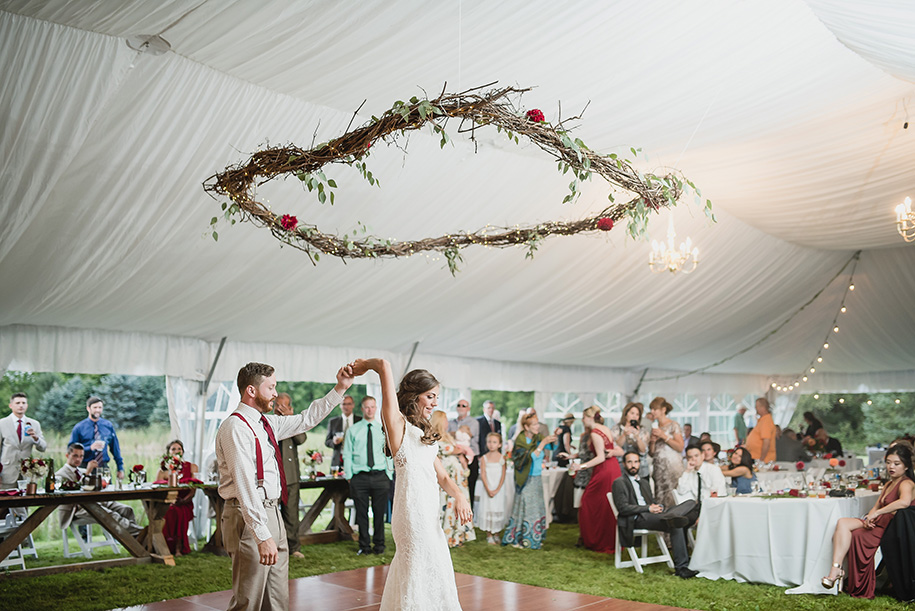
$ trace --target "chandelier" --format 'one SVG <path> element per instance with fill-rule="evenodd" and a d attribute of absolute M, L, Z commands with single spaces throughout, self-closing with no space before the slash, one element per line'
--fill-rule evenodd
<path fill-rule="evenodd" d="M 698 248 L 692 246 L 691 239 L 687 238 L 685 242 L 681 243 L 679 249 L 675 249 L 674 245 L 676 237 L 672 215 L 669 219 L 669 225 L 667 235 L 667 244 L 660 243 L 656 240 L 652 240 L 652 250 L 649 257 L 649 264 L 652 272 L 659 273 L 666 271 L 673 273 L 682 272 L 688 274 L 695 270 L 698 264 Z"/>
<path fill-rule="evenodd" d="M 910 242 L 915 241 L 915 214 L 912 210 L 910 197 L 906 197 L 903 204 L 897 205 L 895 209 L 896 213 L 896 224 L 897 230 L 906 242 Z"/>

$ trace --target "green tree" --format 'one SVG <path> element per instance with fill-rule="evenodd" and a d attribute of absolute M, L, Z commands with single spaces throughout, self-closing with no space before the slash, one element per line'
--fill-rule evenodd
<path fill-rule="evenodd" d="M 875 394 L 870 396 L 871 405 L 864 404 L 862 408 L 866 416 L 864 428 L 864 439 L 868 445 L 886 444 L 896 438 L 908 433 L 915 432 L 915 393 L 900 393 L 898 394 Z"/>
<path fill-rule="evenodd" d="M 112 421 L 117 428 L 133 429 L 142 428 L 149 424 L 150 417 L 158 401 L 165 393 L 164 377 L 152 376 L 135 376 L 115 374 L 104 376 L 93 392 L 103 400 L 105 406 L 104 417 Z"/>
<path fill-rule="evenodd" d="M 505 433 L 511 425 L 515 423 L 520 412 L 534 405 L 534 391 L 507 391 L 485 390 L 471 390 L 472 415 L 482 415 L 482 403 L 488 400 L 495 402 L 495 407 L 501 414 L 501 419 Z"/>
<path fill-rule="evenodd" d="M 308 408 L 312 401 L 321 398 L 334 388 L 335 384 L 331 383 L 307 382 L 278 382 L 276 392 L 289 394 L 291 398 L 291 404 L 295 413 L 299 413 Z M 345 393 L 353 398 L 356 404 L 355 414 L 361 414 L 360 404 L 362 400 L 366 395 L 366 385 L 355 384 Z M 380 396 L 375 398 L 380 404 Z"/>
<path fill-rule="evenodd" d="M 69 432 L 73 426 L 87 415 L 85 403 L 87 392 L 83 379 L 79 376 L 73 376 L 61 384 L 56 384 L 44 394 L 34 414 L 45 429 L 63 433 Z"/>

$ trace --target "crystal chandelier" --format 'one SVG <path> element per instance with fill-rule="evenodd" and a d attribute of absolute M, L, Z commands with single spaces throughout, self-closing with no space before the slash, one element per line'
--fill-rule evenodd
<path fill-rule="evenodd" d="M 913 213 L 911 205 L 911 198 L 906 197 L 903 204 L 896 205 L 896 224 L 897 230 L 906 242 L 910 242 L 915 241 L 915 213 Z"/>
<path fill-rule="evenodd" d="M 659 273 L 666 271 L 673 273 L 682 272 L 687 275 L 696 269 L 698 262 L 698 248 L 692 246 L 691 239 L 687 238 L 685 242 L 680 244 L 679 250 L 675 249 L 674 245 L 676 237 L 672 215 L 669 219 L 669 226 L 667 234 L 667 244 L 660 243 L 656 240 L 652 240 L 652 249 L 649 259 L 650 268 L 652 272 Z"/>

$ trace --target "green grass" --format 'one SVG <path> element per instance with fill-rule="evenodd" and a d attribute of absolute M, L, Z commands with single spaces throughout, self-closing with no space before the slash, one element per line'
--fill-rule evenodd
<path fill-rule="evenodd" d="M 785 595 L 784 588 L 719 580 L 714 582 L 699 578 L 685 581 L 675 577 L 665 565 L 649 565 L 641 576 L 632 569 L 615 570 L 613 566 L 613 557 L 576 548 L 578 529 L 575 525 L 552 524 L 542 551 L 534 551 L 490 546 L 485 543 L 485 535 L 477 530 L 478 540 L 452 551 L 455 571 L 480 576 L 555 589 L 657 604 L 716 611 L 781 611 L 785 609 L 880 610 L 907 609 L 906 605 L 887 597 L 880 597 L 873 601 L 855 599 L 845 596 Z M 7 609 L 58 609 L 102 610 L 231 589 L 231 567 L 229 559 L 195 552 L 188 556 L 178 558 L 176 567 L 154 564 L 31 578 L 0 580 L 0 598 Z M 355 541 L 303 547 L 304 560 L 291 559 L 289 577 L 296 578 L 389 563 L 393 555 L 393 545 L 388 532 L 388 552 L 382 556 L 357 556 Z M 38 544 L 43 564 L 61 556 L 60 541 Z M 94 551 L 94 559 L 114 558 L 110 550 Z M 28 567 L 39 566 L 35 561 L 27 560 Z"/>

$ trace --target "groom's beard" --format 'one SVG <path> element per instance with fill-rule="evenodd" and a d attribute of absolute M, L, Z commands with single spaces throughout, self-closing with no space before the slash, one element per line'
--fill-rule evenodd
<path fill-rule="evenodd" d="M 268 399 L 264 396 L 259 393 L 257 393 L 255 397 L 255 402 L 257 406 L 261 409 L 262 413 L 269 413 L 272 409 L 272 401 Z"/>

